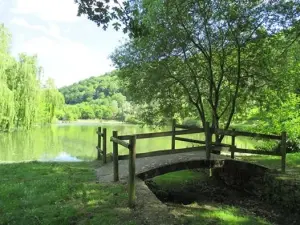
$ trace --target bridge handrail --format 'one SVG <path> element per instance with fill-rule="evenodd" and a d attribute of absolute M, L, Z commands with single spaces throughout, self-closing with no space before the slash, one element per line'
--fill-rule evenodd
<path fill-rule="evenodd" d="M 157 132 L 145 133 L 133 134 L 135 135 L 137 139 L 158 138 L 156 137 L 159 137 L 172 136 L 174 133 L 173 131 L 166 131 L 162 132 Z M 204 132 L 204 128 L 191 128 L 193 129 L 185 130 L 181 130 L 175 131 L 175 136 L 176 135 L 183 135 L 188 134 L 199 133 Z M 122 135 L 118 136 L 118 139 L 123 140 L 129 140 L 132 135 Z"/>
<path fill-rule="evenodd" d="M 231 130 L 217 129 L 215 129 L 211 131 L 217 134 L 229 136 L 241 136 L 250 137 L 259 138 L 268 139 L 277 140 L 281 140 L 281 136 L 280 135 L 266 134 L 250 132 L 243 131 Z"/>

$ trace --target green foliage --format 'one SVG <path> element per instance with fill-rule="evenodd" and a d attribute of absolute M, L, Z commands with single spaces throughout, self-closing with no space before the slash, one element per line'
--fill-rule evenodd
<path fill-rule="evenodd" d="M 39 77 L 41 68 L 37 67 L 37 56 L 29 56 L 25 54 L 20 54 L 18 59 L 14 59 L 9 53 L 10 36 L 8 30 L 2 25 L 0 25 L 0 131 L 9 131 L 15 128 L 22 128 L 29 129 L 34 125 L 40 123 L 50 123 L 54 118 L 56 109 L 62 105 L 64 101 L 63 97 L 55 88 L 53 81 L 49 80 L 43 88 L 39 79 Z"/>
<path fill-rule="evenodd" d="M 136 120 L 135 110 L 137 110 L 137 106 L 130 102 L 122 89 L 117 76 L 116 75 L 117 72 L 113 72 L 111 73 L 96 77 L 92 77 L 79 82 L 69 86 L 61 88 L 59 91 L 64 95 L 67 105 L 65 108 L 65 116 L 60 111 L 60 119 L 66 120 L 87 119 L 114 119 L 123 121 L 127 121 L 127 118 L 132 118 L 129 120 Z M 77 113 L 72 112 L 76 107 Z"/>
<path fill-rule="evenodd" d="M 200 121 L 194 118 L 186 118 L 184 119 L 182 124 L 185 125 L 192 126 L 196 126 L 201 127 L 201 125 Z"/>
<path fill-rule="evenodd" d="M 265 100 L 264 102 L 260 101 L 254 103 L 251 110 L 249 110 L 248 117 L 249 121 L 251 120 L 255 120 L 255 126 L 251 126 L 251 130 L 257 132 L 266 133 L 281 134 L 282 131 L 286 131 L 288 139 L 287 146 L 287 152 L 291 153 L 300 151 L 300 126 L 299 128 L 300 120 L 300 97 L 296 94 L 292 92 L 280 93 L 276 91 L 268 89 L 261 93 Z M 265 142 L 257 146 L 257 148 L 264 149 L 279 151 L 279 145 L 272 142 L 269 143 Z"/>
<path fill-rule="evenodd" d="M 260 1 L 245 1 L 241 3 L 234 1 L 228 4 L 223 1 L 199 1 L 191 0 L 157 1 L 137 0 L 132 4 L 134 9 L 138 5 L 138 11 L 134 17 L 136 22 L 144 25 L 147 30 L 146 34 L 132 39 L 116 50 L 112 57 L 113 62 L 120 70 L 119 76 L 133 100 L 140 105 L 148 104 L 149 115 L 155 114 L 164 117 L 176 117 L 179 113 L 181 118 L 188 117 L 198 117 L 202 124 L 207 121 L 211 122 L 213 127 L 221 127 L 228 128 L 236 113 L 245 110 L 248 99 L 254 99 L 253 95 L 260 91 L 261 86 L 275 87 L 279 91 L 278 79 L 282 74 L 280 68 L 285 63 L 286 55 L 281 53 L 287 50 L 298 36 L 294 33 L 299 21 L 299 12 L 295 12 L 289 3 L 281 2 L 272 3 Z M 161 119 L 153 117 L 153 122 L 162 123 Z M 148 123 L 152 117 L 144 117 Z"/>

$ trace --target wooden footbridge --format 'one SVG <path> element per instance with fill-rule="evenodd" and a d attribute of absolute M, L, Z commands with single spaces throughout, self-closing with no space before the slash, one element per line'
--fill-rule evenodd
<path fill-rule="evenodd" d="M 204 128 L 176 124 L 176 120 L 173 120 L 172 131 L 124 135 L 118 135 L 118 131 L 113 131 L 113 135 L 110 139 L 113 143 L 113 159 L 112 163 L 107 161 L 107 129 L 99 127 L 97 132 L 98 136 L 98 146 L 97 144 L 98 160 L 102 159 L 104 166 L 98 169 L 97 174 L 102 180 L 118 182 L 120 179 L 128 179 L 129 206 L 132 207 L 134 205 L 135 193 L 135 178 L 138 176 L 143 178 L 156 176 L 168 172 L 179 170 L 195 168 L 199 165 L 198 168 L 203 167 L 209 168 L 218 161 L 221 161 L 227 158 L 220 154 L 221 149 L 229 151 L 231 157 L 226 159 L 234 160 L 235 153 L 242 153 L 266 155 L 281 156 L 281 170 L 285 172 L 286 156 L 286 131 L 279 135 L 275 135 L 255 133 L 233 130 L 211 129 L 208 122 Z M 276 151 L 254 150 L 237 148 L 235 141 L 236 136 L 241 136 L 271 140 L 278 140 L 280 143 L 280 151 Z M 139 153 L 135 146 L 138 139 L 154 138 L 171 136 L 171 145 L 169 150 L 161 150 L 144 153 Z M 213 135 L 222 135 L 231 137 L 231 144 L 217 144 L 213 142 Z M 198 144 L 200 146 L 186 148 L 176 149 L 176 141 L 180 141 Z M 178 137 L 178 135 L 198 134 L 205 133 L 205 140 L 197 140 L 188 138 Z M 128 155 L 119 155 L 118 147 L 120 145 L 128 149 Z"/>

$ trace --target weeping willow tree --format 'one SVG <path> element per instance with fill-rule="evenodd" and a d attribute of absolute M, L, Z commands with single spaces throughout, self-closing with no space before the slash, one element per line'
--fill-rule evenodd
<path fill-rule="evenodd" d="M 42 87 L 39 77 L 40 71 L 40 67 L 38 67 L 36 56 L 29 56 L 21 53 L 17 59 L 13 58 L 9 53 L 9 47 L 11 39 L 11 36 L 6 28 L 2 25 L 0 25 L 0 131 L 8 131 L 15 128 L 21 128 L 30 129 L 33 125 L 41 123 L 50 123 L 54 117 L 56 108 L 61 106 L 64 102 L 64 100 L 62 96 L 55 87 L 54 82 L 51 82 L 44 87 Z"/>
<path fill-rule="evenodd" d="M 0 25 L 0 130 L 10 130 L 13 125 L 15 112 L 14 109 L 15 109 L 14 104 L 14 95 L 13 91 L 8 88 L 7 81 L 7 76 L 6 71 L 7 69 L 10 65 L 12 59 L 9 55 L 9 45 L 11 37 L 7 29 L 2 25 Z"/>
<path fill-rule="evenodd" d="M 43 123 L 51 123 L 55 117 L 56 112 L 58 108 L 61 108 L 64 104 L 65 103 L 64 96 L 59 92 L 55 86 L 54 80 L 50 78 L 49 78 L 44 86 L 40 96 L 40 115 L 40 122 Z"/>

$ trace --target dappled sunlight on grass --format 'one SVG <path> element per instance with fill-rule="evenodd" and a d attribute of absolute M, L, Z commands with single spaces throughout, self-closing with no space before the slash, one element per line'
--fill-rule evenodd
<path fill-rule="evenodd" d="M 224 225 L 266 225 L 270 224 L 265 220 L 254 215 L 247 213 L 239 208 L 231 206 L 226 206 L 214 203 L 201 205 L 197 203 L 193 203 L 189 205 L 181 205 L 179 208 L 177 204 L 171 211 L 171 213 L 181 220 L 183 224 L 200 225 L 208 225 L 212 224 L 217 225 L 221 224 Z"/>
<path fill-rule="evenodd" d="M 96 183 L 96 178 L 91 163 L 84 162 L 68 163 L 41 163 L 34 162 L 30 163 L 10 164 L 0 165 L 1 182 L 0 183 L 0 224 L 104 224 L 126 224 L 124 221 L 129 221 L 127 224 L 135 224 L 130 222 L 131 210 L 127 210 L 119 211 L 120 207 L 127 207 L 127 197 L 126 187 L 118 184 L 106 185 Z"/>

